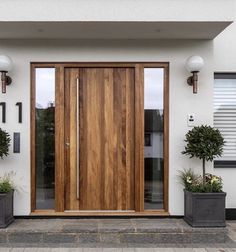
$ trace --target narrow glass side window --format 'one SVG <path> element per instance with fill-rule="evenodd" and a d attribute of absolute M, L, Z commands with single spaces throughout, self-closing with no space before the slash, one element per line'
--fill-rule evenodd
<path fill-rule="evenodd" d="M 35 71 L 36 86 L 35 113 L 35 165 L 36 187 L 36 209 L 54 209 L 55 205 L 55 68 L 36 68 Z"/>
<path fill-rule="evenodd" d="M 144 194 L 144 206 L 145 210 L 152 209 L 164 209 L 163 200 L 164 174 L 163 142 L 164 140 L 164 72 L 164 68 L 144 68 L 144 114 L 145 130 L 144 134 L 145 138 L 144 155 L 144 171 L 145 175 Z"/>

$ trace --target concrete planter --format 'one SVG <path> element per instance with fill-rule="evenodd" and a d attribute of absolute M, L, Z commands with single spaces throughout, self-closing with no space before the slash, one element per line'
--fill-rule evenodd
<path fill-rule="evenodd" d="M 226 227 L 225 220 L 225 201 L 226 193 L 222 192 L 223 193 L 197 193 L 191 192 L 184 190 L 185 205 L 184 206 L 184 220 L 189 224 L 194 227 Z"/>
<path fill-rule="evenodd" d="M 13 212 L 13 197 L 14 191 L 10 191 L 12 192 L 4 193 L 0 193 L 0 228 L 4 228 L 8 226 L 8 225 L 14 221 Z"/>

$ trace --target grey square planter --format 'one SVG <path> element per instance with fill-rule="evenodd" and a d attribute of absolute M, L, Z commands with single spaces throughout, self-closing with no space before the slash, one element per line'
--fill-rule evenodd
<path fill-rule="evenodd" d="M 189 224 L 194 227 L 226 227 L 225 218 L 225 200 L 226 194 L 225 192 L 219 193 L 197 193 L 191 192 L 184 190 L 184 220 Z"/>
<path fill-rule="evenodd" d="M 0 228 L 4 228 L 8 226 L 8 225 L 14 221 L 13 212 L 13 197 L 14 191 L 6 193 L 0 193 Z"/>

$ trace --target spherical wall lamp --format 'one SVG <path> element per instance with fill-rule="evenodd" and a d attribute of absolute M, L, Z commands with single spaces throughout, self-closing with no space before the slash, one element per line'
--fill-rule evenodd
<path fill-rule="evenodd" d="M 0 55 L 0 69 L 1 77 L 2 89 L 2 93 L 6 93 L 6 86 L 11 84 L 12 80 L 10 76 L 7 75 L 8 71 L 10 71 L 12 69 L 13 63 L 11 59 L 11 58 L 6 55 Z"/>
<path fill-rule="evenodd" d="M 197 92 L 198 73 L 202 68 L 204 65 L 204 61 L 202 57 L 198 56 L 190 56 L 186 61 L 185 68 L 194 75 L 190 76 L 187 80 L 187 83 L 191 86 L 193 86 L 193 93 L 196 94 Z"/>

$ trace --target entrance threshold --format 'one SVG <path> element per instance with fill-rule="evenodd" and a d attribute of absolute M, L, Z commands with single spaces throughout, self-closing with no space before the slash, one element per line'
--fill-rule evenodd
<path fill-rule="evenodd" d="M 130 211 L 99 211 L 84 211 L 70 210 L 62 212 L 57 212 L 53 210 L 36 210 L 29 215 L 31 216 L 60 216 L 64 217 L 69 216 L 87 217 L 92 216 L 96 217 L 97 216 L 118 216 L 129 217 L 150 216 L 154 216 L 158 217 L 159 216 L 168 216 L 170 215 L 169 212 L 163 211 L 165 210 L 151 211 L 140 212 Z"/>
<path fill-rule="evenodd" d="M 129 210 L 120 210 L 122 211 L 118 210 L 78 210 L 80 211 L 76 210 L 67 210 L 63 212 L 68 213 L 79 213 L 81 212 L 86 213 L 90 212 L 99 213 L 112 213 L 110 212 L 117 213 L 135 213 L 135 211 Z"/>

